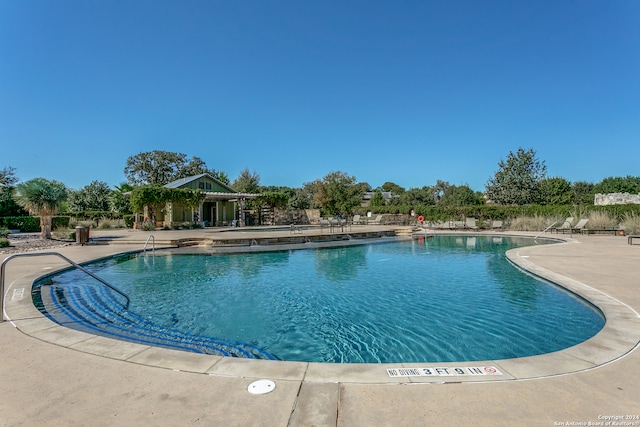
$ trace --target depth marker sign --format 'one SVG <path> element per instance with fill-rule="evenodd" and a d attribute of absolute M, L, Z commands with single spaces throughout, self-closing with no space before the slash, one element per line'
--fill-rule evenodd
<path fill-rule="evenodd" d="M 387 369 L 388 377 L 424 377 L 455 376 L 474 376 L 497 375 L 503 375 L 495 366 L 483 366 L 481 367 L 442 367 L 420 368 L 403 368 Z"/>

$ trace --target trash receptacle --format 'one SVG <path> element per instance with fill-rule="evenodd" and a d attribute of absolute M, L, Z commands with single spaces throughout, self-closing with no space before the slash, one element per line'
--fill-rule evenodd
<path fill-rule="evenodd" d="M 80 244 L 83 245 L 87 243 L 89 239 L 89 228 L 87 227 L 81 226 L 77 226 L 75 227 L 76 239 L 76 244 Z"/>

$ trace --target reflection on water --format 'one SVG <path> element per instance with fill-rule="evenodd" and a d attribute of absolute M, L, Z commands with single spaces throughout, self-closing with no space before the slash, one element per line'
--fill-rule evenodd
<path fill-rule="evenodd" d="M 315 250 L 315 267 L 318 274 L 331 281 L 347 281 L 358 277 L 359 270 L 365 268 L 367 264 L 367 258 L 366 256 L 367 246 L 362 245 L 357 246 L 333 248 L 327 249 Z"/>

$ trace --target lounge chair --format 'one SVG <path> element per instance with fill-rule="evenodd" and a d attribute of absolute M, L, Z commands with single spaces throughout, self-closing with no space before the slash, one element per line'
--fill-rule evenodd
<path fill-rule="evenodd" d="M 375 219 L 375 220 L 368 221 L 368 224 L 373 225 L 381 225 L 382 215 L 377 215 Z"/>
<path fill-rule="evenodd" d="M 321 230 L 326 227 L 330 229 L 331 231 L 332 227 L 330 221 L 327 219 L 320 218 L 320 222 Z"/>
<path fill-rule="evenodd" d="M 434 227 L 440 229 L 448 230 L 453 229 L 455 228 L 452 222 L 453 221 L 447 220 L 443 221 L 438 221 L 435 225 Z"/>
<path fill-rule="evenodd" d="M 356 225 L 360 224 L 361 220 L 361 216 L 359 215 L 354 215 L 352 219 L 351 224 Z"/>
<path fill-rule="evenodd" d="M 350 225 L 346 220 L 342 219 L 328 219 L 332 231 L 339 229 L 344 232 L 345 227 L 350 227 Z"/>
<path fill-rule="evenodd" d="M 503 221 L 501 220 L 493 220 L 491 226 L 492 230 L 498 230 L 503 231 L 504 229 Z"/>
<path fill-rule="evenodd" d="M 570 230 L 573 232 L 578 232 L 582 233 L 582 232 L 585 228 L 586 225 L 589 220 L 587 219 L 582 219 Z"/>
<path fill-rule="evenodd" d="M 476 224 L 476 218 L 473 218 L 467 217 L 465 221 L 465 226 L 464 228 L 468 230 L 477 230 L 478 228 Z"/>
<path fill-rule="evenodd" d="M 571 231 L 572 223 L 574 218 L 572 217 L 567 217 L 564 221 L 562 225 L 559 227 L 554 227 L 549 230 L 553 233 L 555 231 L 556 233 L 560 232 Z"/>

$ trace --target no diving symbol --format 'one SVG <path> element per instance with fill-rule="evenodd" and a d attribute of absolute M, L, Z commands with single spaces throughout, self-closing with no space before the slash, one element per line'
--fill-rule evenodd
<path fill-rule="evenodd" d="M 483 369 L 486 373 L 491 374 L 495 374 L 497 373 L 497 369 L 494 367 L 483 367 Z"/>

